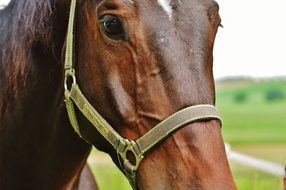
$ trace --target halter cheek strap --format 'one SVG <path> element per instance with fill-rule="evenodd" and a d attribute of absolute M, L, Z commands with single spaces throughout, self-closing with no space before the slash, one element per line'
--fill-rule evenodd
<path fill-rule="evenodd" d="M 133 188 L 133 189 L 137 189 L 136 178 L 136 172 L 139 167 L 141 162 L 148 151 L 177 130 L 184 127 L 189 124 L 196 122 L 217 119 L 221 124 L 221 119 L 218 111 L 213 105 L 198 105 L 189 107 L 179 111 L 170 116 L 157 125 L 140 138 L 135 141 L 128 140 L 120 136 L 112 127 L 95 109 L 84 96 L 76 82 L 75 71 L 73 67 L 73 38 L 74 20 L 76 5 L 76 0 L 72 0 L 71 5 L 69 21 L 65 59 L 65 101 L 68 115 L 72 126 L 81 138 L 88 142 L 90 141 L 81 135 L 80 129 L 75 112 L 75 105 L 86 118 L 96 129 L 113 147 L 117 152 L 119 160 L 120 166 Z M 132 154 L 136 160 L 131 162 L 126 156 Z"/>

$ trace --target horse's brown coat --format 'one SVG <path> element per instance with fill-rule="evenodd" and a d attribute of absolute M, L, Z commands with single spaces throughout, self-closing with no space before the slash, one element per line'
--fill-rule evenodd
<path fill-rule="evenodd" d="M 216 32 L 220 22 L 217 4 L 212 0 L 171 0 L 173 12 L 171 20 L 156 0 L 144 1 L 106 0 L 79 0 L 76 21 L 76 66 L 78 82 L 83 92 L 92 104 L 112 125 L 121 135 L 130 139 L 135 139 L 144 134 L 160 121 L 171 114 L 185 107 L 197 104 L 215 104 L 215 94 L 212 70 L 212 51 Z M 0 12 L 1 33 L 0 68 L 1 75 L 0 84 L 0 189 L 10 189 L 22 187 L 33 189 L 66 189 L 76 185 L 80 171 L 84 164 L 91 147 L 80 139 L 73 131 L 68 121 L 63 102 L 63 67 L 61 54 L 64 46 L 70 0 L 12 0 L 9 6 Z M 228 166 L 219 124 L 215 121 L 194 123 L 178 131 L 148 154 L 139 169 L 138 182 L 141 189 L 236 189 Z M 100 16 L 108 14 L 116 15 L 120 18 L 125 30 L 125 40 L 113 40 L 105 35 L 99 23 Z M 79 113 L 79 121 L 84 136 L 92 141 L 96 147 L 109 153 L 117 164 L 115 152 Z"/>

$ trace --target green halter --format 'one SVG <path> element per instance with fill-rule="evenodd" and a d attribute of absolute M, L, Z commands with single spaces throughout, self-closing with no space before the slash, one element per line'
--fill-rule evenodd
<path fill-rule="evenodd" d="M 213 105 L 202 105 L 192 106 L 179 111 L 170 116 L 150 130 L 144 135 L 135 141 L 131 141 L 120 136 L 96 110 L 89 102 L 82 93 L 76 82 L 75 71 L 73 65 L 73 37 L 74 21 L 76 5 L 76 0 L 71 0 L 71 5 L 67 37 L 65 60 L 65 101 L 68 115 L 72 126 L 79 136 L 88 142 L 88 139 L 84 139 L 80 132 L 80 128 L 75 113 L 75 105 L 86 118 L 107 141 L 112 145 L 119 155 L 119 163 L 121 164 L 121 168 L 128 179 L 134 190 L 137 188 L 136 181 L 136 172 L 145 154 L 152 148 L 175 131 L 191 123 L 213 119 L 221 121 L 218 111 Z M 136 163 L 132 163 L 127 159 L 127 154 L 132 153 L 136 159 Z M 69 88 L 69 84 L 72 83 Z"/>

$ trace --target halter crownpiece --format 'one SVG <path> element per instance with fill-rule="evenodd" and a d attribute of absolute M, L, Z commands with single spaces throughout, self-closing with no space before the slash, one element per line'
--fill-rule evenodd
<path fill-rule="evenodd" d="M 164 120 L 157 125 L 145 134 L 135 141 L 128 140 L 120 136 L 111 126 L 96 110 L 89 102 L 82 93 L 76 82 L 75 71 L 73 65 L 73 39 L 74 21 L 76 5 L 76 0 L 71 0 L 71 5 L 69 19 L 65 57 L 65 81 L 64 85 L 65 89 L 65 101 L 68 115 L 71 125 L 81 138 L 88 142 L 90 141 L 84 138 L 80 133 L 80 129 L 75 112 L 75 105 L 86 118 L 96 129 L 113 147 L 117 152 L 119 159 L 120 166 L 133 188 L 133 189 L 137 189 L 136 178 L 136 172 L 139 167 L 141 162 L 148 151 L 177 130 L 184 127 L 189 124 L 196 122 L 215 119 L 221 123 L 221 119 L 218 110 L 212 105 L 199 105 L 188 107 L 175 113 Z M 131 162 L 127 157 L 127 154 L 131 154 L 135 157 L 135 162 Z"/>

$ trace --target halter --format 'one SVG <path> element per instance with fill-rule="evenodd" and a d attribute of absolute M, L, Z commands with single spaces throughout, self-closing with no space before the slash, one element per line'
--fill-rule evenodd
<path fill-rule="evenodd" d="M 80 129 L 75 112 L 75 105 L 86 118 L 96 129 L 113 147 L 116 151 L 118 155 L 120 166 L 125 175 L 134 189 L 137 189 L 136 178 L 136 172 L 146 153 L 152 148 L 160 143 L 164 139 L 171 135 L 175 131 L 192 123 L 202 121 L 215 119 L 221 123 L 221 119 L 218 111 L 213 105 L 198 105 L 189 107 L 179 111 L 168 117 L 135 141 L 128 140 L 119 135 L 111 126 L 96 110 L 89 102 L 82 93 L 76 81 L 75 71 L 73 65 L 73 39 L 74 21 L 76 5 L 76 0 L 71 0 L 71 5 L 69 19 L 65 57 L 65 81 L 64 85 L 65 91 L 65 101 L 68 115 L 71 125 L 81 138 L 88 142 L 81 134 Z M 131 162 L 127 157 L 127 154 L 132 154 L 135 159 L 135 163 Z"/>

